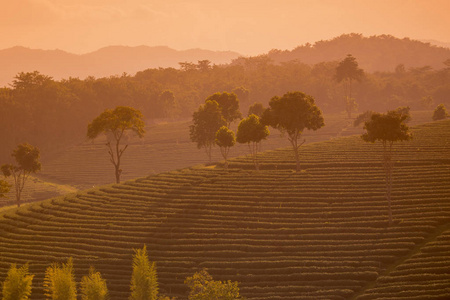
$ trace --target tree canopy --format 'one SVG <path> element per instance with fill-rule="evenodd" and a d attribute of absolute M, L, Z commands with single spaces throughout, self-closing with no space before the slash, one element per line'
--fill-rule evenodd
<path fill-rule="evenodd" d="M 41 169 L 40 152 L 38 148 L 34 146 L 25 143 L 17 146 L 17 148 L 13 150 L 12 155 L 14 157 L 17 164 L 16 165 L 10 164 L 5 164 L 1 166 L 1 170 L 4 176 L 7 177 L 12 176 L 14 180 L 14 184 L 16 200 L 18 207 L 20 207 L 21 199 L 21 195 L 26 181 L 31 173 L 36 173 Z"/>
<path fill-rule="evenodd" d="M 120 144 L 126 132 L 130 131 L 135 134 L 141 139 L 144 135 L 145 131 L 142 113 L 138 110 L 130 107 L 118 106 L 113 110 L 107 109 L 97 117 L 88 125 L 87 136 L 90 139 L 95 139 L 98 135 L 103 134 L 107 135 L 108 140 L 107 142 L 108 152 L 110 156 L 110 162 L 115 166 L 115 171 L 116 183 L 120 183 L 120 178 L 122 171 L 120 168 L 122 155 L 129 145 L 127 143 L 122 149 Z"/>
<path fill-rule="evenodd" d="M 247 143 L 249 147 L 251 155 L 254 161 L 255 167 L 257 169 L 259 169 L 259 165 L 257 159 L 258 145 L 262 140 L 267 138 L 270 133 L 267 126 L 261 123 L 259 117 L 253 114 L 241 120 L 238 126 L 237 132 L 236 141 L 240 143 Z"/>
<path fill-rule="evenodd" d="M 392 184 L 392 173 L 394 165 L 393 154 L 393 143 L 399 141 L 406 141 L 412 138 L 409 128 L 404 122 L 410 117 L 409 113 L 405 113 L 400 107 L 400 109 L 389 111 L 385 114 L 377 113 L 373 113 L 370 120 L 366 122 L 364 128 L 367 131 L 362 135 L 362 139 L 367 142 L 375 143 L 377 141 L 381 141 L 383 148 L 383 167 L 385 171 L 386 192 L 386 196 L 388 203 L 389 224 L 392 224 L 391 196 Z"/>
<path fill-rule="evenodd" d="M 236 140 L 234 132 L 225 126 L 223 126 L 216 132 L 216 136 L 215 143 L 220 147 L 221 153 L 225 161 L 225 169 L 229 168 L 228 167 L 228 161 L 227 159 L 230 148 L 234 146 L 236 142 Z"/>
<path fill-rule="evenodd" d="M 439 104 L 434 111 L 433 114 L 432 118 L 434 121 L 446 119 L 449 115 L 444 104 Z"/>
<path fill-rule="evenodd" d="M 324 121 L 321 110 L 316 105 L 313 97 L 302 92 L 297 91 L 295 92 L 288 92 L 281 97 L 275 96 L 269 102 L 269 107 L 265 110 L 261 119 L 263 124 L 270 126 L 288 134 L 288 139 L 293 147 L 297 165 L 297 171 L 300 171 L 299 154 L 299 148 L 303 143 L 299 144 L 299 139 L 305 129 L 312 130 L 316 130 L 324 126 Z"/>
<path fill-rule="evenodd" d="M 239 100 L 236 95 L 237 94 L 224 92 L 222 93 L 215 93 L 211 96 L 207 97 L 205 102 L 210 101 L 216 101 L 220 108 L 223 117 L 227 123 L 229 128 L 231 122 L 241 117 L 241 114 L 239 110 Z"/>
<path fill-rule="evenodd" d="M 197 111 L 193 113 L 193 124 L 189 126 L 190 132 L 190 137 L 191 141 L 196 142 L 199 149 L 204 148 L 208 156 L 210 163 L 211 161 L 211 151 L 212 147 L 215 143 L 216 133 L 222 126 L 226 125 L 226 122 L 221 113 L 220 107 L 216 101 L 212 101 L 208 100 L 204 105 L 201 105 Z"/>
<path fill-rule="evenodd" d="M 190 290 L 188 300 L 209 300 L 213 299 L 228 300 L 236 300 L 243 299 L 240 295 L 239 291 L 238 282 L 231 282 L 230 280 L 225 282 L 213 280 L 213 277 L 208 273 L 206 269 L 204 269 L 191 276 L 186 278 L 185 282 L 188 286 Z"/>
<path fill-rule="evenodd" d="M 385 143 L 392 143 L 398 141 L 406 141 L 412 138 L 409 128 L 405 123 L 409 116 L 398 111 L 390 111 L 385 114 L 377 113 L 373 113 L 370 120 L 366 122 L 364 128 L 367 131 L 362 135 L 362 139 L 367 142 L 371 142 L 380 141 L 384 144 Z"/>

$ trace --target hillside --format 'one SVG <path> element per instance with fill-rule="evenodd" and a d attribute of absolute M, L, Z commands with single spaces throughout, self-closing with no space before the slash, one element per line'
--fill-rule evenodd
<path fill-rule="evenodd" d="M 195 143 L 191 142 L 189 136 L 189 128 L 190 122 L 176 122 L 151 125 L 146 127 L 146 134 L 142 140 L 132 139 L 122 161 L 122 179 L 127 180 L 200 164 L 207 164 L 208 160 L 204 150 L 197 148 Z M 112 165 L 109 161 L 108 155 L 106 150 L 104 138 L 99 138 L 93 142 L 85 142 L 51 155 L 43 160 L 42 170 L 39 174 L 39 178 L 45 181 L 58 183 L 73 186 L 81 189 L 90 188 L 94 186 L 112 183 L 115 179 Z M 318 131 L 305 131 L 303 137 L 307 143 L 325 141 L 335 137 L 352 135 L 362 132 L 362 126 L 356 128 L 341 114 L 325 114 L 326 125 Z M 282 136 L 278 130 L 270 129 L 271 135 L 261 143 L 262 151 L 291 146 L 286 136 Z M 412 125 L 422 124 L 431 120 L 432 111 L 412 111 Z M 229 157 L 248 155 L 249 151 L 247 144 L 236 144 L 230 151 Z M 223 159 L 217 146 L 213 151 L 212 162 L 218 162 Z M 237 123 L 231 128 L 236 131 Z"/>
<path fill-rule="evenodd" d="M 129 294 L 132 249 L 147 244 L 151 259 L 157 262 L 161 292 L 184 299 L 186 294 L 183 279 L 205 266 L 216 279 L 239 280 L 242 294 L 250 299 L 377 299 L 381 297 L 401 299 L 448 299 L 450 295 L 449 235 L 450 227 L 450 120 L 421 125 L 414 128 L 414 141 L 397 145 L 393 192 L 393 226 L 387 226 L 387 217 L 380 146 L 364 143 L 357 135 L 306 145 L 301 150 L 302 172 L 295 173 L 293 155 L 289 149 L 269 151 L 261 155 L 262 171 L 253 171 L 251 162 L 242 156 L 233 160 L 229 172 L 217 167 L 199 166 L 142 178 L 117 185 L 105 186 L 62 198 L 48 200 L 2 214 L 0 218 L 0 281 L 4 280 L 9 264 L 30 262 L 30 271 L 36 274 L 32 299 L 42 299 L 42 279 L 45 268 L 53 261 L 65 261 L 68 256 L 73 256 L 78 279 L 87 272 L 90 265 L 95 266 L 107 280 L 112 299 L 126 299 Z"/>
<path fill-rule="evenodd" d="M 239 54 L 231 51 L 227 52 L 213 51 L 198 49 L 193 49 L 180 51 L 165 47 L 156 47 L 140 46 L 136 47 L 114 46 L 109 46 L 87 54 L 78 55 L 59 50 L 48 50 L 32 49 L 21 47 L 16 47 L 0 50 L 0 64 L 2 67 L 2 72 L 0 75 L 0 87 L 6 86 L 12 82 L 14 77 L 20 72 L 29 72 L 38 71 L 54 78 L 57 80 L 73 77 L 85 78 L 89 76 L 100 77 L 105 77 L 115 75 L 122 75 L 123 73 L 134 74 L 139 71 L 151 68 L 166 68 L 170 67 L 179 68 L 179 62 L 192 62 L 197 63 L 198 60 L 209 60 L 215 64 L 223 64 L 231 62 L 232 59 L 237 58 Z"/>
<path fill-rule="evenodd" d="M 365 37 L 360 34 L 345 34 L 330 40 L 320 41 L 313 44 L 309 44 L 302 45 L 290 51 L 273 50 L 268 53 L 268 57 L 278 63 L 296 60 L 308 64 L 316 64 L 325 61 L 341 61 L 347 54 L 351 54 L 356 57 L 360 67 L 367 72 L 386 71 L 392 72 L 399 64 L 403 64 L 407 68 L 417 68 L 429 66 L 435 69 L 441 69 L 446 66 L 442 63 L 450 58 L 450 48 L 434 46 L 429 42 L 425 42 L 414 40 L 407 38 L 400 39 L 389 35 L 385 35 Z"/>

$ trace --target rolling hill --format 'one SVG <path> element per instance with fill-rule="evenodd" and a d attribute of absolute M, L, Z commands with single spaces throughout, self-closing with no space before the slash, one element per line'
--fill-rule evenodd
<path fill-rule="evenodd" d="M 0 75 L 0 87 L 12 83 L 14 77 L 20 72 L 32 72 L 37 70 L 41 73 L 52 77 L 57 80 L 64 79 L 71 77 L 78 77 L 83 79 L 89 76 L 100 77 L 104 77 L 126 73 L 131 74 L 150 68 L 166 68 L 170 67 L 179 68 L 178 63 L 187 61 L 195 63 L 199 60 L 209 60 L 215 64 L 221 64 L 230 63 L 232 59 L 237 58 L 240 54 L 229 51 L 212 51 L 200 49 L 191 49 L 181 51 L 162 46 L 158 47 L 139 46 L 135 47 L 117 46 L 109 46 L 90 53 L 79 55 L 70 53 L 60 50 L 51 50 L 31 49 L 23 47 L 16 47 L 0 50 L 0 64 L 2 67 L 2 72 Z"/>
<path fill-rule="evenodd" d="M 413 141 L 396 145 L 396 166 L 394 174 L 393 199 L 394 225 L 388 226 L 381 157 L 381 145 L 364 143 L 357 135 L 304 145 L 301 150 L 302 172 L 296 172 L 293 156 L 289 148 L 264 152 L 261 156 L 262 170 L 254 171 L 251 162 L 245 157 L 234 158 L 227 172 L 219 166 L 197 166 L 145 177 L 28 205 L 0 215 L 0 281 L 4 280 L 9 264 L 30 262 L 30 271 L 35 274 L 33 299 L 42 299 L 42 280 L 45 269 L 51 262 L 64 261 L 71 255 L 74 259 L 77 278 L 87 273 L 90 265 L 95 266 L 107 280 L 112 299 L 126 299 L 129 294 L 132 249 L 147 245 L 151 259 L 157 263 L 161 292 L 184 300 L 187 290 L 183 280 L 205 266 L 216 279 L 240 281 L 241 294 L 249 299 L 378 299 L 450 299 L 450 242 L 450 120 L 415 126 Z"/>

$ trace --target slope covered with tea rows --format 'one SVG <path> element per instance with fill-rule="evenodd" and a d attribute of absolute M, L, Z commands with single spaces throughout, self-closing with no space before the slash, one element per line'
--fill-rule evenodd
<path fill-rule="evenodd" d="M 419 126 L 413 129 L 414 140 L 397 145 L 393 192 L 393 224 L 388 226 L 380 145 L 365 143 L 357 136 L 336 139 L 302 146 L 301 153 L 302 172 L 297 172 L 290 148 L 265 152 L 260 156 L 261 171 L 254 171 L 252 162 L 245 157 L 233 158 L 228 171 L 215 167 L 200 166 L 142 178 L 116 185 L 106 186 L 69 196 L 33 204 L 2 215 L 0 219 L 0 281 L 4 280 L 10 264 L 30 262 L 30 270 L 36 274 L 32 299 L 42 299 L 42 282 L 45 269 L 50 263 L 73 257 L 78 279 L 87 272 L 90 265 L 95 266 L 107 280 L 112 299 L 126 299 L 129 294 L 132 249 L 147 245 L 151 259 L 156 260 L 162 293 L 185 299 L 187 290 L 183 280 L 201 268 L 207 268 L 216 280 L 239 280 L 242 295 L 250 299 L 375 299 L 382 294 L 385 298 L 400 295 L 394 287 L 399 283 L 406 288 L 411 285 L 410 279 L 421 277 L 421 295 L 449 297 L 448 258 L 450 247 L 447 238 L 450 222 L 450 121 L 442 121 Z"/>

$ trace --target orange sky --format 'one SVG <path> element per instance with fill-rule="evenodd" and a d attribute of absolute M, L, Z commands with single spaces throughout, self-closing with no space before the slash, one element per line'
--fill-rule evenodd
<path fill-rule="evenodd" d="M 136 46 L 141 45 L 156 46 L 163 45 L 180 50 L 195 48 L 215 50 L 233 50 L 245 55 L 252 55 L 264 53 L 271 49 L 291 49 L 302 44 L 335 37 L 343 33 L 361 33 L 366 36 L 378 34 L 390 34 L 400 38 L 429 39 L 450 43 L 450 0 L 235 0 L 54 0 L 0 0 L 0 50 L 18 45 L 32 48 L 51 49 L 59 49 L 79 54 L 93 51 L 108 45 L 119 45 Z"/>

